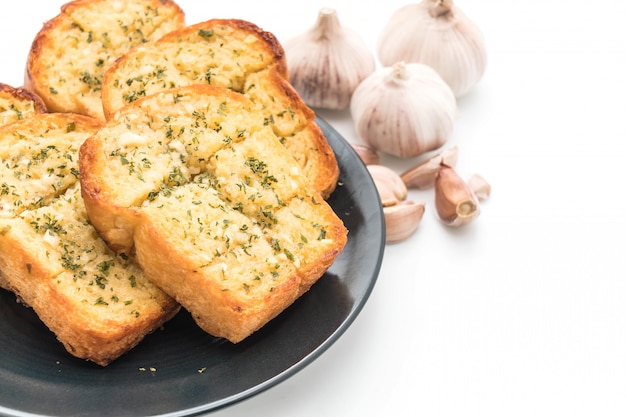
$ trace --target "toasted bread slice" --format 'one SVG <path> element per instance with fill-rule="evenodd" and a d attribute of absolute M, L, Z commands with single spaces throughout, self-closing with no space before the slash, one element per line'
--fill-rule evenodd
<path fill-rule="evenodd" d="M 13 122 L 27 118 L 33 115 L 46 112 L 46 107 L 42 99 L 33 93 L 23 88 L 17 88 L 6 84 L 0 83 L 0 127 Z"/>
<path fill-rule="evenodd" d="M 250 99 L 227 89 L 205 85 L 194 85 L 163 91 L 135 101 L 117 112 L 98 133 L 86 141 L 80 151 L 81 184 L 86 207 L 95 227 L 112 248 L 121 253 L 136 252 L 137 259 L 148 277 L 190 311 L 200 327 L 210 334 L 238 343 L 271 320 L 311 287 L 335 260 L 347 241 L 347 230 L 322 196 L 310 186 L 303 171 L 279 140 Z"/>
<path fill-rule="evenodd" d="M 78 150 L 85 139 L 95 133 L 102 126 L 98 120 L 84 116 L 68 114 L 42 114 L 0 128 L 0 205 L 0 271 L 4 287 L 16 293 L 42 320 L 71 354 L 104 366 L 133 347 L 148 334 L 170 319 L 181 307 L 146 279 L 140 267 L 129 257 L 117 255 L 109 249 L 90 223 L 81 197 L 78 170 Z"/>
<path fill-rule="evenodd" d="M 173 31 L 155 42 L 135 48 L 123 55 L 106 71 L 102 87 L 102 97 L 105 116 L 110 118 L 114 112 L 136 99 L 170 88 L 198 84 L 221 86 L 246 95 L 254 102 L 265 123 L 269 125 L 301 166 L 317 191 L 327 198 L 334 189 L 339 175 L 337 161 L 323 133 L 315 123 L 315 114 L 304 102 L 289 83 L 285 55 L 282 47 L 273 35 L 246 21 L 231 19 L 214 19 Z"/>
<path fill-rule="evenodd" d="M 104 71 L 120 55 L 135 46 L 160 37 L 171 30 L 185 26 L 184 13 L 176 3 L 170 0 L 76 0 L 62 6 L 60 14 L 46 22 L 33 41 L 27 61 L 24 85 L 44 100 L 49 111 L 54 112 L 70 112 L 83 114 L 103 119 L 101 96 L 101 87 Z"/>

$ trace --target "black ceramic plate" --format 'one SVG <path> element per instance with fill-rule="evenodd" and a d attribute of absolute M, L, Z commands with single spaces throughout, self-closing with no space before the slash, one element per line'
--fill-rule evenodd
<path fill-rule="evenodd" d="M 340 183 L 329 202 L 350 231 L 346 248 L 325 275 L 292 306 L 258 332 L 237 345 L 206 335 L 196 325 L 184 310 L 161 330 L 149 335 L 140 345 L 105 368 L 74 358 L 68 354 L 30 309 L 18 304 L 11 293 L 0 289 L 0 414 L 12 416 L 38 415 L 96 415 L 100 416 L 155 415 L 187 416 L 218 409 L 259 393 L 286 379 L 313 361 L 339 338 L 357 316 L 372 290 L 380 269 L 384 248 L 384 222 L 377 193 L 367 170 L 347 142 L 326 121 L 318 120 L 336 154 L 341 170 Z"/>

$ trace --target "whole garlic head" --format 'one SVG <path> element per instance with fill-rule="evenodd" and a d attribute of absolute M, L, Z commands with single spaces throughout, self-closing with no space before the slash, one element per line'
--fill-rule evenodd
<path fill-rule="evenodd" d="M 457 97 L 463 96 L 481 79 L 486 69 L 487 57 L 485 41 L 481 30 L 450 0 L 422 0 L 421 2 L 404 6 L 393 13 L 378 40 L 378 58 L 383 65 L 391 65 L 397 61 L 416 62 L 428 65 L 435 69 L 450 86 Z"/>
<path fill-rule="evenodd" d="M 322 8 L 319 12 L 316 24 L 309 30 L 283 43 L 288 63 L 290 78 L 291 83 L 307 104 L 312 107 L 336 110 L 347 108 L 354 90 L 362 80 L 375 70 L 375 57 L 358 33 L 341 25 L 338 18 L 336 10 L 329 8 Z"/>
<path fill-rule="evenodd" d="M 442 146 L 452 133 L 457 111 L 456 99 L 450 88 L 433 69 L 423 64 L 398 62 L 391 67 L 380 68 L 362 81 L 353 94 L 350 109 L 357 133 L 363 142 L 376 150 L 402 158 L 414 157 Z"/>

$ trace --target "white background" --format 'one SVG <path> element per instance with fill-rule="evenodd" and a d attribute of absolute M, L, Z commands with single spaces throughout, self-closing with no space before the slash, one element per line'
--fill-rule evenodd
<path fill-rule="evenodd" d="M 458 144 L 461 154 L 457 169 L 464 177 L 477 171 L 490 181 L 494 191 L 476 222 L 460 230 L 450 230 L 437 222 L 432 209 L 432 191 L 412 192 L 410 198 L 426 200 L 427 210 L 416 234 L 401 244 L 388 245 L 378 282 L 364 310 L 340 340 L 311 365 L 283 383 L 255 397 L 213 414 L 220 417 L 257 416 L 626 416 L 626 264 L 624 260 L 626 128 L 623 96 L 626 91 L 626 30 L 621 28 L 626 17 L 626 1 L 614 0 L 601 2 L 570 0 L 456 0 L 456 4 L 481 28 L 487 40 L 489 63 L 484 78 L 469 95 L 459 101 L 459 118 L 449 145 Z M 377 36 L 393 11 L 407 2 L 398 0 L 372 1 L 322 0 L 292 1 L 179 1 L 190 24 L 216 17 L 247 19 L 285 40 L 311 26 L 321 6 L 335 7 L 343 24 L 359 32 L 374 50 Z M 30 42 L 45 20 L 57 14 L 62 1 L 20 1 L 3 2 L 0 17 L 0 82 L 21 86 L 23 68 Z M 351 142 L 358 142 L 348 111 L 320 113 Z M 383 162 L 400 172 L 417 161 L 385 158 Z"/>

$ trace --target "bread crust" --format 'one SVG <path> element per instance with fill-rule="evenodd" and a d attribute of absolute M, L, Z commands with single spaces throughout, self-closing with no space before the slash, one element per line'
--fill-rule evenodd
<path fill-rule="evenodd" d="M 97 134 L 85 141 L 80 151 L 81 181 L 85 204 L 95 227 L 113 249 L 134 254 L 149 279 L 189 310 L 199 326 L 212 335 L 237 343 L 259 329 L 302 295 L 323 275 L 343 249 L 347 240 L 347 229 L 317 191 L 311 187 L 299 166 L 257 112 L 255 104 L 245 96 L 220 87 L 192 85 L 154 94 L 138 100 L 121 109 Z"/>
<path fill-rule="evenodd" d="M 181 307 L 172 299 L 164 297 L 159 309 L 147 309 L 143 312 L 141 321 L 121 323 L 117 320 L 103 320 L 87 313 L 78 300 L 61 291 L 54 283 L 59 276 L 58 272 L 48 269 L 44 259 L 38 259 L 32 251 L 24 247 L 22 239 L 0 238 L 0 252 L 2 256 L 0 267 L 7 279 L 7 290 L 12 291 L 29 307 L 33 309 L 39 318 L 55 335 L 69 353 L 76 357 L 90 361 L 102 366 L 106 366 L 136 346 L 148 334 L 152 333 L 176 315 Z"/>
<path fill-rule="evenodd" d="M 2 126 L 29 117 L 36 114 L 43 113 L 47 111 L 45 104 L 41 98 L 32 92 L 22 87 L 13 87 L 6 84 L 0 83 L 0 126 Z"/>
<path fill-rule="evenodd" d="M 102 127 L 102 122 L 94 118 L 75 114 L 43 113 L 0 128 L 0 181 L 3 191 L 0 197 L 0 286 L 13 292 L 31 308 L 72 355 L 105 366 L 136 345 L 148 334 L 161 326 L 178 312 L 180 307 L 175 301 L 149 282 L 137 264 L 127 257 L 119 257 L 107 247 L 90 224 L 80 193 L 78 178 L 78 150 L 83 141 Z"/>
<path fill-rule="evenodd" d="M 43 99 L 49 111 L 80 113 L 104 120 L 100 94 L 100 87 L 104 71 L 116 58 L 134 46 L 149 40 L 156 39 L 173 29 L 184 26 L 184 11 L 172 0 L 125 0 L 121 2 L 112 2 L 108 0 L 75 0 L 62 5 L 60 14 L 45 22 L 33 41 L 28 56 L 24 76 L 24 87 L 32 91 Z M 141 7 L 154 13 L 143 21 L 138 16 L 129 15 L 129 10 L 139 13 L 136 9 Z"/>
<path fill-rule="evenodd" d="M 316 115 L 304 102 L 289 82 L 287 64 L 283 47 L 272 33 L 263 30 L 252 22 L 236 19 L 211 19 L 169 33 L 153 43 L 136 47 L 119 57 L 105 73 L 102 88 L 102 98 L 105 117 L 111 118 L 116 111 L 135 100 L 165 89 L 197 84 L 225 87 L 245 95 L 257 105 L 259 111 L 293 156 L 305 170 L 314 188 L 327 199 L 336 186 L 339 170 L 335 156 L 324 135 L 315 122 Z"/>

